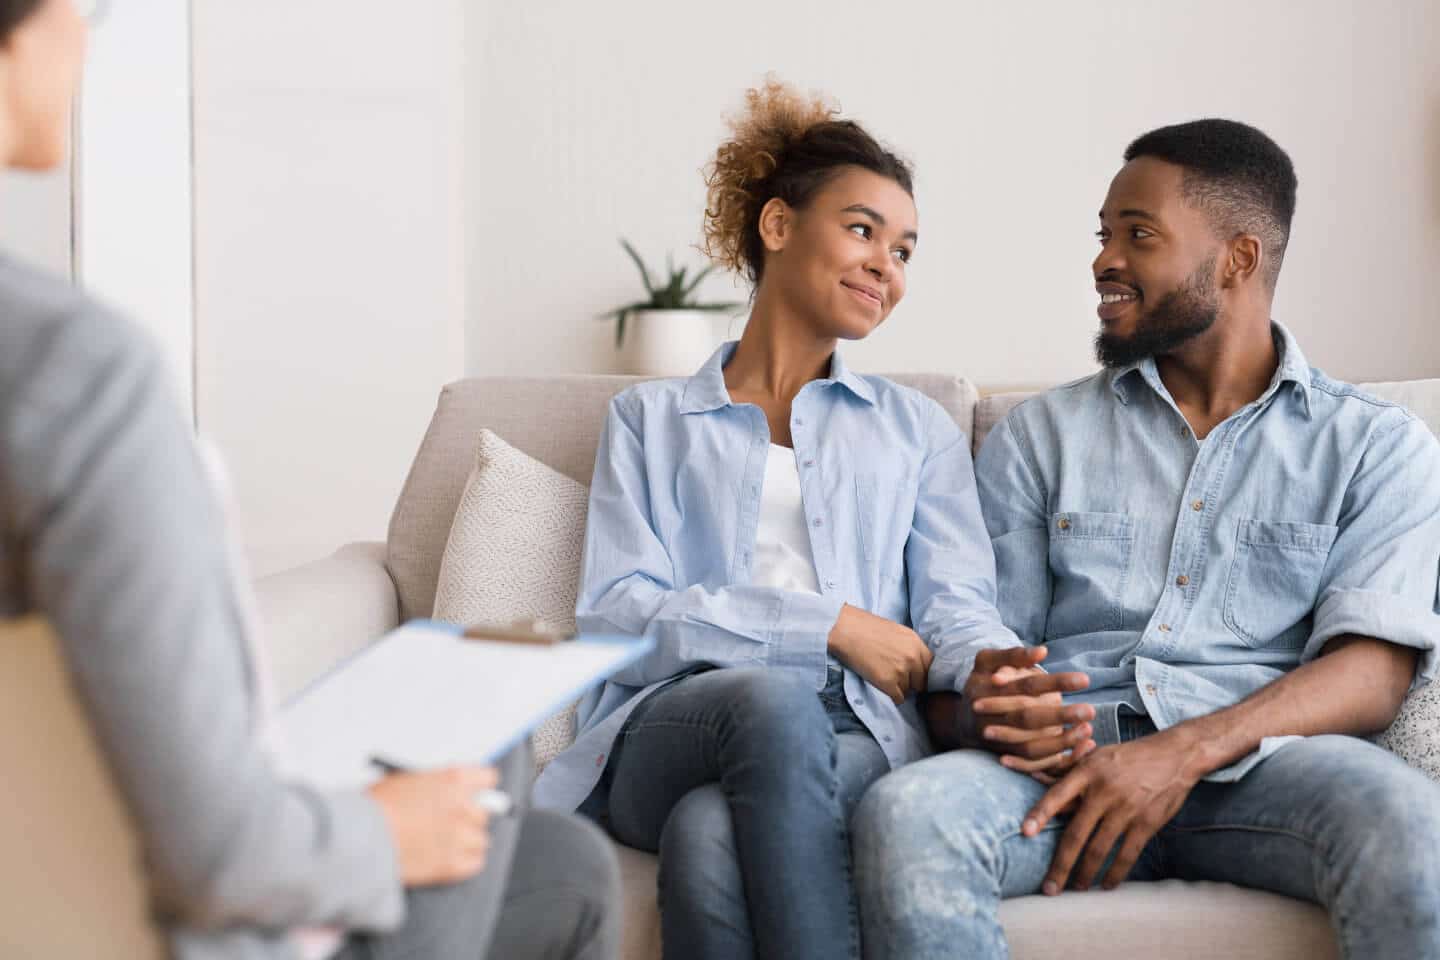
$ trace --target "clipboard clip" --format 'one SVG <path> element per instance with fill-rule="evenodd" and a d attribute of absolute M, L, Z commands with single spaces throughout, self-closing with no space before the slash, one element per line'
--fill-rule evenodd
<path fill-rule="evenodd" d="M 462 634 L 465 639 L 502 642 L 540 646 L 551 646 L 570 639 L 573 635 L 561 631 L 541 620 L 519 620 L 507 625 L 477 624 L 466 628 Z"/>

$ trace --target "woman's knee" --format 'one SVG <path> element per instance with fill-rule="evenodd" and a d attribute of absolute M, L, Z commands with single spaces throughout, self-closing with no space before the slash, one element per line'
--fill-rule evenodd
<path fill-rule="evenodd" d="M 690 791 L 675 807 L 667 821 L 660 840 L 660 885 L 663 890 L 711 890 L 730 887 L 739 883 L 740 876 L 729 803 L 719 784 L 710 784 Z"/>
<path fill-rule="evenodd" d="M 730 727 L 738 735 L 760 739 L 781 753 L 792 747 L 814 748 L 818 743 L 833 740 L 833 728 L 819 700 L 818 693 L 801 671 L 785 669 L 737 669 L 727 671 L 724 693 Z"/>

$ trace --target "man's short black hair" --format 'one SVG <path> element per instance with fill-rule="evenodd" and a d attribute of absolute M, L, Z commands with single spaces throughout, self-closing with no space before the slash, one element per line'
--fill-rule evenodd
<path fill-rule="evenodd" d="M 1126 162 L 1148 155 L 1183 168 L 1185 201 L 1208 212 L 1218 233 L 1226 238 L 1245 232 L 1261 238 L 1266 262 L 1264 277 L 1267 287 L 1273 291 L 1283 261 L 1296 202 L 1297 179 L 1289 156 L 1266 133 L 1243 123 L 1222 119 L 1204 119 L 1155 129 L 1134 140 L 1123 153 Z"/>

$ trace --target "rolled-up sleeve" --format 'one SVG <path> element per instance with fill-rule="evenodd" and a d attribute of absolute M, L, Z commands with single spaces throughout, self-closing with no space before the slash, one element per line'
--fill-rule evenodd
<path fill-rule="evenodd" d="M 1311 634 L 1302 656 L 1302 662 L 1316 658 L 1330 640 L 1346 634 L 1368 637 L 1423 651 L 1415 683 L 1433 680 L 1437 666 L 1437 643 L 1440 639 L 1440 618 L 1437 614 L 1437 580 L 1440 576 L 1440 446 L 1422 422 L 1408 414 L 1397 424 L 1380 429 L 1371 440 L 1345 495 L 1335 540 L 1321 581 Z"/>
<path fill-rule="evenodd" d="M 777 666 L 803 669 L 820 687 L 824 681 L 829 634 L 839 616 L 844 601 L 836 597 L 748 585 L 733 585 L 710 589 L 698 584 L 676 589 L 672 561 L 654 528 L 651 514 L 640 410 L 625 393 L 612 400 L 599 445 L 592 484 L 577 603 L 576 625 L 584 632 L 611 632 L 652 637 L 655 651 L 615 676 L 616 682 L 643 687 L 700 666 Z"/>
<path fill-rule="evenodd" d="M 935 653 L 927 682 L 930 690 L 959 691 L 970 675 L 976 655 L 983 649 L 1003 649 L 1020 645 L 1020 639 L 1002 623 L 996 604 L 995 560 L 980 509 L 968 438 L 941 407 L 933 404 L 927 430 L 926 456 L 922 465 L 914 517 L 905 550 L 906 570 L 910 588 L 910 611 L 913 627 Z"/>

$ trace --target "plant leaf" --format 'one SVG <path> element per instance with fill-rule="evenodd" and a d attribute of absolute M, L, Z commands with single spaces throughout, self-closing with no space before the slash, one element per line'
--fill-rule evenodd
<path fill-rule="evenodd" d="M 648 271 L 642 259 L 636 250 L 626 239 L 622 237 L 620 243 L 637 267 L 641 275 L 646 292 L 653 298 L 656 292 Z"/>
<path fill-rule="evenodd" d="M 706 276 L 710 274 L 715 268 L 715 264 L 711 264 L 702 269 L 691 281 L 689 285 L 684 289 L 681 295 L 681 299 L 682 303 L 687 303 L 692 295 Z"/>

